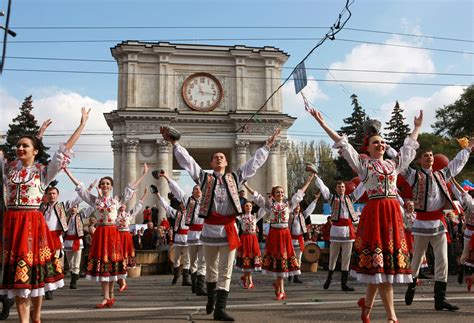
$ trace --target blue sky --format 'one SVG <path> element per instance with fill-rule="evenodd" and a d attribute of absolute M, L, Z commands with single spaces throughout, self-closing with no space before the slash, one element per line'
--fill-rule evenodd
<path fill-rule="evenodd" d="M 109 133 L 101 113 L 115 109 L 117 92 L 117 75 L 53 73 L 12 71 L 7 69 L 88 71 L 116 72 L 117 68 L 109 49 L 122 40 L 172 40 L 185 43 L 261 46 L 275 46 L 290 54 L 286 67 L 294 67 L 328 30 L 311 28 L 294 29 L 231 28 L 79 29 L 41 29 L 37 27 L 208 27 L 256 27 L 260 26 L 287 27 L 330 27 L 345 4 L 343 0 L 319 1 L 278 0 L 230 1 L 170 1 L 134 0 L 29 1 L 13 0 L 11 26 L 19 35 L 9 39 L 5 71 L 0 77 L 0 132 L 5 132 L 24 98 L 32 93 L 38 119 L 52 118 L 54 122 L 48 134 L 57 134 L 46 138 L 46 143 L 55 148 L 76 125 L 79 120 L 81 106 L 87 105 L 93 108 L 93 116 L 76 148 L 77 156 L 71 167 L 102 168 L 106 170 L 77 169 L 77 176 L 88 182 L 113 166 L 109 135 L 89 135 Z M 410 120 L 420 107 L 426 111 L 425 131 L 430 131 L 429 125 L 434 122 L 434 109 L 455 101 L 463 91 L 461 86 L 448 86 L 473 84 L 473 76 L 411 74 L 415 73 L 456 73 L 473 74 L 473 27 L 474 6 L 472 1 L 439 0 L 373 1 L 356 0 L 351 6 L 352 17 L 334 41 L 327 41 L 305 62 L 308 68 L 387 70 L 405 72 L 410 74 L 365 73 L 349 72 L 307 70 L 312 80 L 304 91 L 312 103 L 330 116 L 329 123 L 335 128 L 342 126 L 342 119 L 351 114 L 349 94 L 356 93 L 368 115 L 386 121 L 394 102 L 398 100 Z M 311 119 L 305 117 L 300 98 L 294 94 L 291 81 L 284 89 L 284 112 L 299 118 L 291 130 L 293 140 L 317 140 L 324 139 L 319 128 Z M 446 84 L 435 86 L 394 84 L 390 85 L 331 82 L 334 78 L 338 80 L 409 82 Z M 70 58 L 104 60 L 112 62 L 81 62 L 50 60 L 24 59 L 25 58 Z M 350 28 L 424 36 L 418 37 L 350 30 Z M 430 38 L 426 36 L 460 39 L 465 42 Z M 414 49 L 406 46 L 442 49 L 438 51 Z M 219 41 L 192 41 L 219 37 Z M 291 72 L 284 68 L 284 76 Z M 7 1 L 1 1 L 3 9 Z M 385 46 L 389 44 L 405 47 Z"/>

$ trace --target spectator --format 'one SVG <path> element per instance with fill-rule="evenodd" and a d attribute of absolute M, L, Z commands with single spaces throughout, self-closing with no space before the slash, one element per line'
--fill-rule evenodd
<path fill-rule="evenodd" d="M 141 250 L 141 234 L 135 229 L 134 228 L 132 237 L 135 250 Z"/>
<path fill-rule="evenodd" d="M 152 221 L 152 210 L 149 209 L 149 206 L 146 206 L 145 210 L 143 212 L 143 224 L 145 224 L 149 222 L 150 221 Z"/>
<path fill-rule="evenodd" d="M 240 190 L 239 192 L 239 196 L 240 204 L 243 206 L 246 202 L 247 204 L 247 200 L 245 196 L 245 190 Z"/>
<path fill-rule="evenodd" d="M 161 226 L 159 226 L 157 227 L 158 241 L 158 246 L 164 246 L 168 244 L 167 237 L 165 230 L 165 228 Z"/>
<path fill-rule="evenodd" d="M 151 217 L 150 221 L 152 221 L 154 226 L 154 227 L 158 226 L 159 218 L 159 211 L 156 205 L 156 204 L 152 207 L 151 212 Z"/>
<path fill-rule="evenodd" d="M 154 229 L 152 220 L 147 223 L 147 229 L 144 231 L 142 239 L 142 250 L 152 250 L 156 249 L 156 245 L 158 240 L 158 236 L 155 230 Z"/>

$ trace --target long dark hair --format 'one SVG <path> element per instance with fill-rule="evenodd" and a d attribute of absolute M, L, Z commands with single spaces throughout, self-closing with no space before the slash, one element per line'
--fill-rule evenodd
<path fill-rule="evenodd" d="M 43 155 L 44 150 L 44 146 L 41 139 L 39 139 L 36 137 L 32 135 L 28 134 L 24 134 L 19 137 L 17 142 L 18 144 L 18 141 L 24 138 L 29 139 L 32 143 L 34 149 L 38 151 L 37 155 L 35 156 L 35 160 L 39 158 Z"/>

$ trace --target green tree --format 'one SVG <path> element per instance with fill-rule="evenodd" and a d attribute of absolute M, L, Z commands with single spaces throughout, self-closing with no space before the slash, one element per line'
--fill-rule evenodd
<path fill-rule="evenodd" d="M 410 133 L 410 128 L 408 124 L 403 122 L 407 119 L 403 115 L 403 111 L 399 104 L 397 100 L 393 110 L 389 122 L 386 122 L 387 127 L 383 128 L 389 132 L 385 136 L 387 143 L 392 147 L 398 151 L 403 145 L 404 140 Z"/>
<path fill-rule="evenodd" d="M 339 134 L 345 134 L 348 138 L 349 142 L 353 145 L 356 150 L 359 150 L 363 143 L 364 135 L 363 124 L 367 117 L 365 111 L 359 103 L 357 95 L 353 94 L 350 97 L 352 101 L 353 111 L 350 117 L 343 119 L 343 121 L 346 125 L 339 130 Z"/>
<path fill-rule="evenodd" d="M 434 129 L 436 134 L 446 135 L 453 138 L 457 138 L 465 136 L 474 136 L 474 84 L 464 90 L 459 99 L 452 104 L 436 109 L 436 121 L 432 126 Z"/>
<path fill-rule="evenodd" d="M 6 142 L 2 147 L 7 158 L 7 159 L 12 160 L 16 158 L 15 149 L 16 151 L 16 144 L 19 138 L 24 135 L 32 135 L 34 136 L 38 133 L 40 126 L 38 126 L 37 121 L 32 113 L 33 106 L 32 95 L 26 97 L 22 105 L 19 109 L 21 113 L 11 121 L 13 122 L 9 126 L 9 130 L 7 131 Z M 44 147 L 44 152 L 36 159 L 42 163 L 46 163 L 50 156 L 45 152 L 49 147 Z"/>

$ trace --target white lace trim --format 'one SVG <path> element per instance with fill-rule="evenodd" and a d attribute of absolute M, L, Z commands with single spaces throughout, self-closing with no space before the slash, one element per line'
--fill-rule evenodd
<path fill-rule="evenodd" d="M 301 271 L 299 270 L 297 270 L 289 272 L 275 272 L 262 269 L 262 274 L 275 277 L 287 277 L 292 276 L 301 275 Z"/>
<path fill-rule="evenodd" d="M 397 274 L 395 275 L 378 273 L 373 275 L 362 274 L 352 270 L 350 272 L 351 276 L 355 277 L 359 281 L 371 284 L 391 283 L 392 284 L 397 283 L 404 284 L 411 283 L 413 280 L 411 274 Z"/>
<path fill-rule="evenodd" d="M 258 272 L 256 271 L 260 272 L 262 269 L 261 267 L 247 268 L 241 268 L 237 266 L 235 267 L 239 269 L 243 272 Z"/>
<path fill-rule="evenodd" d="M 99 282 L 114 282 L 119 280 L 120 279 L 126 279 L 127 275 L 128 274 L 124 274 L 125 275 L 102 276 L 94 276 L 86 275 L 86 279 L 89 280 Z"/>
<path fill-rule="evenodd" d="M 19 297 L 25 298 L 32 297 L 41 297 L 45 295 L 45 292 L 55 290 L 64 286 L 64 282 L 63 279 L 60 280 L 54 283 L 46 283 L 44 287 L 43 288 L 33 289 L 1 289 L 0 291 L 0 295 L 7 295 L 8 298 L 12 299 L 18 296 Z"/>

